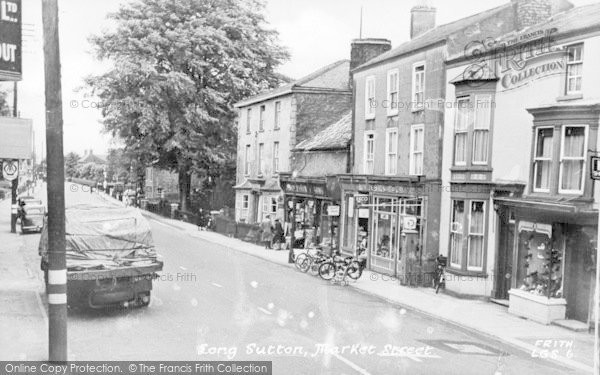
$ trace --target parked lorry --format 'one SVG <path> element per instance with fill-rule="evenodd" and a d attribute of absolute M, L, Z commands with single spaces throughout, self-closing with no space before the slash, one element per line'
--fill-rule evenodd
<path fill-rule="evenodd" d="M 164 265 L 157 257 L 149 224 L 137 209 L 119 206 L 105 206 L 77 205 L 66 208 L 66 221 L 67 303 L 71 306 L 85 306 L 93 308 L 99 308 L 109 305 L 127 305 L 147 306 L 150 301 L 153 280 Z M 44 225 L 40 242 L 41 267 L 48 283 L 48 226 Z"/>

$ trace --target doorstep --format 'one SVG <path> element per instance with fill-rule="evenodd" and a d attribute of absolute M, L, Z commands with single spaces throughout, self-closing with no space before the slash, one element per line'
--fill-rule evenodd
<path fill-rule="evenodd" d="M 507 299 L 502 299 L 490 298 L 490 302 L 497 304 L 502 306 L 509 307 L 509 300 Z"/>
<path fill-rule="evenodd" d="M 590 327 L 586 323 L 575 320 L 571 320 L 566 319 L 562 320 L 556 320 L 551 323 L 560 327 L 568 329 L 572 331 L 579 332 L 588 332 Z"/>

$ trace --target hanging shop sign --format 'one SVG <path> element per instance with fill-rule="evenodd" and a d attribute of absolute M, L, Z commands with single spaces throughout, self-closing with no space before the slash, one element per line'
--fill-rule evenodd
<path fill-rule="evenodd" d="M 19 162 L 16 160 L 4 160 L 2 164 L 2 175 L 5 180 L 11 181 L 15 180 L 18 176 L 19 172 Z"/>
<path fill-rule="evenodd" d="M 590 177 L 594 180 L 600 180 L 600 156 L 591 156 L 590 167 Z"/>
<path fill-rule="evenodd" d="M 368 204 L 369 200 L 369 195 L 365 194 L 357 194 L 353 196 L 355 197 L 354 198 L 357 206 L 359 206 L 364 204 Z"/>
<path fill-rule="evenodd" d="M 14 81 L 21 80 L 22 74 L 22 49 L 21 4 L 21 0 L 0 0 L 0 80 L 12 80 Z"/>
<path fill-rule="evenodd" d="M 329 216 L 333 216 L 335 217 L 340 216 L 340 206 L 338 205 L 331 205 L 327 207 L 327 215 Z"/>

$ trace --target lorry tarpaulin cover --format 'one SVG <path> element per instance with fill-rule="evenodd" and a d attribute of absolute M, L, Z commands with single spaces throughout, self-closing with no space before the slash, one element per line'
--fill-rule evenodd
<path fill-rule="evenodd" d="M 149 265 L 156 262 L 156 256 L 149 224 L 137 209 L 117 206 L 104 206 L 76 205 L 66 208 L 66 250 L 67 268 L 71 270 L 94 269 L 112 269 L 127 266 L 140 266 Z M 45 225 L 40 242 L 40 254 L 47 258 L 48 244 L 47 224 Z"/>

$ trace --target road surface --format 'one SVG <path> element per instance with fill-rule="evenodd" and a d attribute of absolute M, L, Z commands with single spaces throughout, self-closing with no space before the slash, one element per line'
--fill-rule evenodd
<path fill-rule="evenodd" d="M 70 310 L 68 324 L 69 360 L 273 360 L 274 374 L 561 374 L 577 372 L 540 359 L 502 344 L 349 288 L 334 285 L 298 271 L 191 236 L 162 220 L 150 219 L 154 240 L 165 265 L 160 279 L 155 282 L 150 306 L 146 308 L 117 309 L 93 311 Z M 66 186 L 67 204 L 105 202 L 97 195 Z M 27 243 L 37 248 L 38 235 L 27 235 Z"/>

